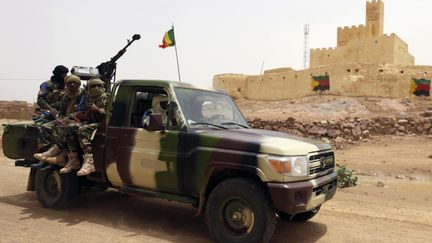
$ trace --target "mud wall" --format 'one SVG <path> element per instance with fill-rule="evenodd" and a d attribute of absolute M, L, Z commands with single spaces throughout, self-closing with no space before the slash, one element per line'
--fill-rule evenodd
<path fill-rule="evenodd" d="M 34 105 L 28 103 L 24 101 L 0 101 L 0 119 L 31 119 L 34 109 Z"/>
<path fill-rule="evenodd" d="M 363 64 L 346 64 L 344 65 L 336 65 L 322 66 L 305 70 L 295 71 L 267 72 L 262 75 L 246 76 L 248 75 L 221 74 L 214 77 L 213 82 L 213 87 L 224 90 L 235 98 L 244 98 L 252 100 L 278 100 L 302 97 L 313 94 L 317 92 L 330 92 L 337 95 L 352 96 L 369 96 L 403 98 L 413 98 L 417 97 L 413 90 L 420 87 L 412 79 L 429 81 L 429 95 L 430 93 L 430 80 L 432 80 L 432 66 L 415 66 Z M 328 89 L 323 91 L 314 87 L 316 78 L 322 76 L 328 76 Z M 431 96 L 425 96 L 429 100 Z M 423 88 L 427 87 L 427 85 L 423 85 Z"/>

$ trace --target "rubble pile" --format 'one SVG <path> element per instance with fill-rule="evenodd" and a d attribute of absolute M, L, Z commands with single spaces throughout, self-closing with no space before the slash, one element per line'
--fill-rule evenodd
<path fill-rule="evenodd" d="M 252 128 L 257 128 L 284 132 L 302 137 L 328 139 L 336 149 L 342 149 L 350 144 L 354 144 L 358 141 L 368 139 L 372 135 L 397 135 L 401 136 L 414 134 L 419 135 L 432 135 L 432 107 L 429 107 L 426 111 L 414 117 L 374 117 L 370 118 L 350 117 L 339 119 L 305 122 L 299 121 L 292 117 L 290 117 L 284 121 L 278 120 L 264 120 L 257 118 L 248 122 Z"/>

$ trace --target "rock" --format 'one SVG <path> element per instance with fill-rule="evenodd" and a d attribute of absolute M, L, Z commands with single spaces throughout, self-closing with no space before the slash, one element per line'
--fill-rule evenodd
<path fill-rule="evenodd" d="M 308 132 L 308 134 L 322 136 L 326 134 L 327 133 L 327 129 L 321 127 L 315 126 L 311 128 Z"/>
<path fill-rule="evenodd" d="M 432 126 L 432 124 L 430 123 L 425 123 L 425 125 L 424 123 L 422 127 L 423 129 L 424 130 L 429 130 Z"/>
<path fill-rule="evenodd" d="M 396 175 L 395 178 L 398 179 L 404 179 L 407 178 L 403 175 Z"/>
<path fill-rule="evenodd" d="M 369 130 L 366 130 L 362 131 L 363 138 L 364 137 L 369 137 L 370 135 L 370 131 Z"/>
<path fill-rule="evenodd" d="M 427 110 L 421 114 L 423 117 L 432 117 L 432 110 Z"/>
<path fill-rule="evenodd" d="M 419 180 L 419 177 L 418 176 L 410 175 L 408 176 L 409 180 Z"/>
<path fill-rule="evenodd" d="M 344 128 L 352 129 L 356 127 L 354 123 L 345 123 L 341 126 Z"/>
<path fill-rule="evenodd" d="M 406 119 L 399 119 L 397 123 L 400 125 L 406 125 L 410 122 Z"/>
<path fill-rule="evenodd" d="M 287 122 L 292 124 L 296 122 L 296 119 L 292 117 L 288 117 L 286 121 Z"/>
<path fill-rule="evenodd" d="M 378 181 L 376 186 L 379 187 L 384 187 L 385 185 L 382 181 Z"/>
<path fill-rule="evenodd" d="M 361 129 L 359 128 L 361 127 L 355 127 L 352 131 L 353 136 L 358 139 L 359 138 L 361 137 L 362 133 Z"/>
<path fill-rule="evenodd" d="M 333 129 L 329 129 L 327 133 L 327 134 L 330 138 L 334 138 L 338 137 L 343 133 L 339 130 Z"/>
<path fill-rule="evenodd" d="M 399 132 L 406 132 L 406 127 L 404 126 L 400 126 L 398 129 Z"/>
<path fill-rule="evenodd" d="M 272 126 L 267 124 L 267 125 L 264 126 L 264 129 L 267 130 L 272 130 Z"/>

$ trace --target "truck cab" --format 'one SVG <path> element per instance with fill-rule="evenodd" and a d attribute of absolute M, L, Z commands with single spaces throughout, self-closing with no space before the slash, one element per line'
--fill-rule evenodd
<path fill-rule="evenodd" d="M 96 172 L 88 176 L 86 180 L 105 185 L 126 193 L 143 196 L 152 196 L 191 204 L 197 208 L 197 214 L 204 213 L 210 234 L 219 242 L 268 242 L 273 234 L 277 217 L 291 221 L 306 221 L 317 214 L 322 204 L 333 197 L 336 191 L 335 159 L 331 145 L 321 141 L 297 137 L 285 133 L 251 128 L 229 95 L 220 91 L 172 81 L 150 80 L 123 80 L 115 83 L 107 110 L 107 117 L 99 126 L 93 140 L 93 144 Z M 85 183 L 72 174 L 61 175 L 55 170 L 33 171 L 36 192 L 42 205 L 51 208 L 62 207 L 78 194 Z M 36 151 L 42 147 L 36 143 L 21 142 L 30 137 L 35 137 L 35 128 L 28 124 L 19 134 L 10 132 L 21 130 L 10 123 L 2 140 L 6 157 L 17 158 L 31 153 L 19 152 L 22 145 L 26 144 L 28 150 Z M 53 182 L 58 189 L 55 193 L 47 192 Z M 25 132 L 31 128 L 33 133 Z M 20 134 L 28 134 L 20 138 Z"/>

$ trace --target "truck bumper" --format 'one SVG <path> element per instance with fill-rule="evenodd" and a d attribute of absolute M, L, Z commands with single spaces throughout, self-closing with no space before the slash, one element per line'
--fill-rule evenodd
<path fill-rule="evenodd" d="M 319 206 L 333 197 L 336 192 L 337 184 L 337 174 L 333 172 L 333 173 L 307 181 L 284 183 L 267 183 L 270 195 L 272 199 L 275 208 L 280 211 L 290 214 L 295 214 L 311 210 Z"/>

